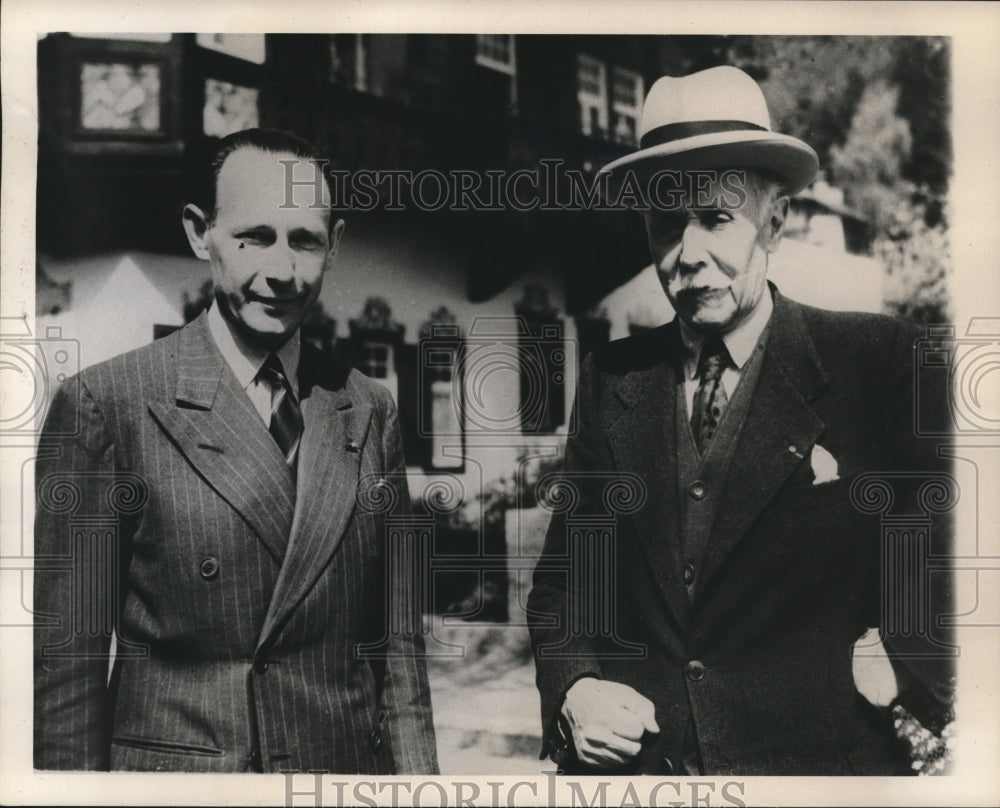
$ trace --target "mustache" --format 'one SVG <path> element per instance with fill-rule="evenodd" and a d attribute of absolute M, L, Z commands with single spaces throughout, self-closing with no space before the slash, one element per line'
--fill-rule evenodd
<path fill-rule="evenodd" d="M 679 297 L 696 297 L 705 294 L 709 294 L 727 291 L 731 289 L 731 285 L 724 285 L 722 286 L 691 286 L 675 289 L 675 294 Z"/>
<path fill-rule="evenodd" d="M 746 284 L 767 273 L 767 267 L 756 269 L 732 279 L 727 283 L 716 285 L 706 284 L 678 286 L 677 284 L 680 278 L 675 278 L 671 285 L 675 294 L 680 298 L 696 297 L 707 294 L 726 292 L 732 292 L 734 287 Z"/>

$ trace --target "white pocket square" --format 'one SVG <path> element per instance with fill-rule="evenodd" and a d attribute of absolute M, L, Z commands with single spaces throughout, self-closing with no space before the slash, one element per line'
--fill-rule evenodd
<path fill-rule="evenodd" d="M 812 471 L 814 475 L 813 485 L 817 485 L 839 479 L 837 461 L 831 453 L 818 444 L 815 444 L 810 455 L 810 462 Z"/>
<path fill-rule="evenodd" d="M 877 707 L 887 708 L 899 694 L 901 688 L 899 677 L 875 628 L 869 628 L 865 635 L 856 641 L 852 654 L 852 673 L 856 689 L 868 702 Z"/>

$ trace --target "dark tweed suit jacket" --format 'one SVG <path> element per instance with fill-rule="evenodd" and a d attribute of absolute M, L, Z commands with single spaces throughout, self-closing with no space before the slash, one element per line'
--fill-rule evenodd
<path fill-rule="evenodd" d="M 653 701 L 661 733 L 647 736 L 631 770 L 648 774 L 681 773 L 686 734 L 693 723 L 706 775 L 894 773 L 900 761 L 892 746 L 892 726 L 857 695 L 852 677 L 852 645 L 868 626 L 879 626 L 883 592 L 905 601 L 919 584 L 916 568 L 889 587 L 880 583 L 880 517 L 852 506 L 851 486 L 863 472 L 897 470 L 934 474 L 944 471 L 932 445 L 913 436 L 913 328 L 881 316 L 824 312 L 789 301 L 773 289 L 775 306 L 759 379 L 732 457 L 693 594 L 683 582 L 675 434 L 676 385 L 682 383 L 677 322 L 596 350 L 583 364 L 575 414 L 579 433 L 567 441 L 566 468 L 581 497 L 573 512 L 554 514 L 529 600 L 547 753 L 557 745 L 554 727 L 565 692 L 580 676 L 591 675 L 628 684 Z M 596 589 L 558 568 L 583 545 L 571 543 L 572 519 L 611 512 L 596 485 L 625 472 L 639 475 L 647 492 L 643 507 L 615 518 L 613 632 L 573 631 L 571 607 L 594 615 Z M 922 693 L 947 701 L 953 682 L 947 639 L 936 624 L 930 634 L 885 639 L 891 651 L 928 656 L 908 663 Z M 814 485 L 809 456 L 817 443 L 838 459 L 840 479 Z M 948 582 L 936 576 L 932 596 L 937 616 L 948 610 Z M 934 551 L 946 551 L 948 532 L 939 525 L 934 532 Z"/>
<path fill-rule="evenodd" d="M 400 607 L 402 586 L 386 592 L 387 546 L 385 514 L 357 504 L 359 488 L 372 483 L 400 487 L 403 460 L 393 402 L 384 389 L 303 344 L 299 390 L 306 425 L 299 452 L 297 493 L 279 449 L 215 345 L 204 316 L 165 339 L 88 369 L 63 385 L 52 406 L 40 449 L 35 549 L 40 569 L 75 559 L 76 570 L 36 574 L 35 761 L 36 768 L 213 771 L 323 770 L 347 773 L 434 773 L 438 768 L 421 636 L 391 633 L 381 655 L 358 655 L 358 643 L 379 643 L 387 634 L 387 609 Z M 117 659 L 109 682 L 107 624 L 117 622 Z"/>

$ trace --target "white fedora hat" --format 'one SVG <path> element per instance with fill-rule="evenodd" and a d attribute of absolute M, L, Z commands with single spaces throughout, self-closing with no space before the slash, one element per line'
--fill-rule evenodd
<path fill-rule="evenodd" d="M 599 173 L 609 175 L 612 188 L 620 187 L 627 172 L 633 172 L 639 180 L 661 170 L 756 168 L 772 173 L 782 180 L 788 193 L 793 194 L 805 188 L 815 176 L 819 163 L 815 151 L 801 140 L 772 131 L 766 102 L 759 86 L 749 75 L 734 67 L 720 66 L 679 78 L 663 77 L 654 83 L 645 100 L 639 130 L 640 150 L 608 163 Z"/>

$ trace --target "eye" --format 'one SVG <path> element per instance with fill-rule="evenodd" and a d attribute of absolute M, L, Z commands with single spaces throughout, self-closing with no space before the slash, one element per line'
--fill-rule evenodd
<path fill-rule="evenodd" d="M 234 234 L 235 238 L 240 242 L 239 246 L 242 250 L 245 246 L 258 247 L 264 247 L 274 243 L 274 233 L 269 231 L 260 229 L 252 229 Z"/>
<path fill-rule="evenodd" d="M 325 240 L 315 234 L 306 233 L 304 234 L 291 234 L 289 242 L 293 249 L 306 250 L 322 250 L 325 246 Z"/>
<path fill-rule="evenodd" d="M 649 230 L 651 236 L 657 240 L 674 240 L 679 239 L 684 229 L 687 220 L 685 216 L 670 216 L 662 215 L 650 219 Z"/>
<path fill-rule="evenodd" d="M 701 213 L 699 218 L 706 227 L 717 228 L 733 221 L 734 217 L 728 212 L 724 210 L 712 209 Z"/>

